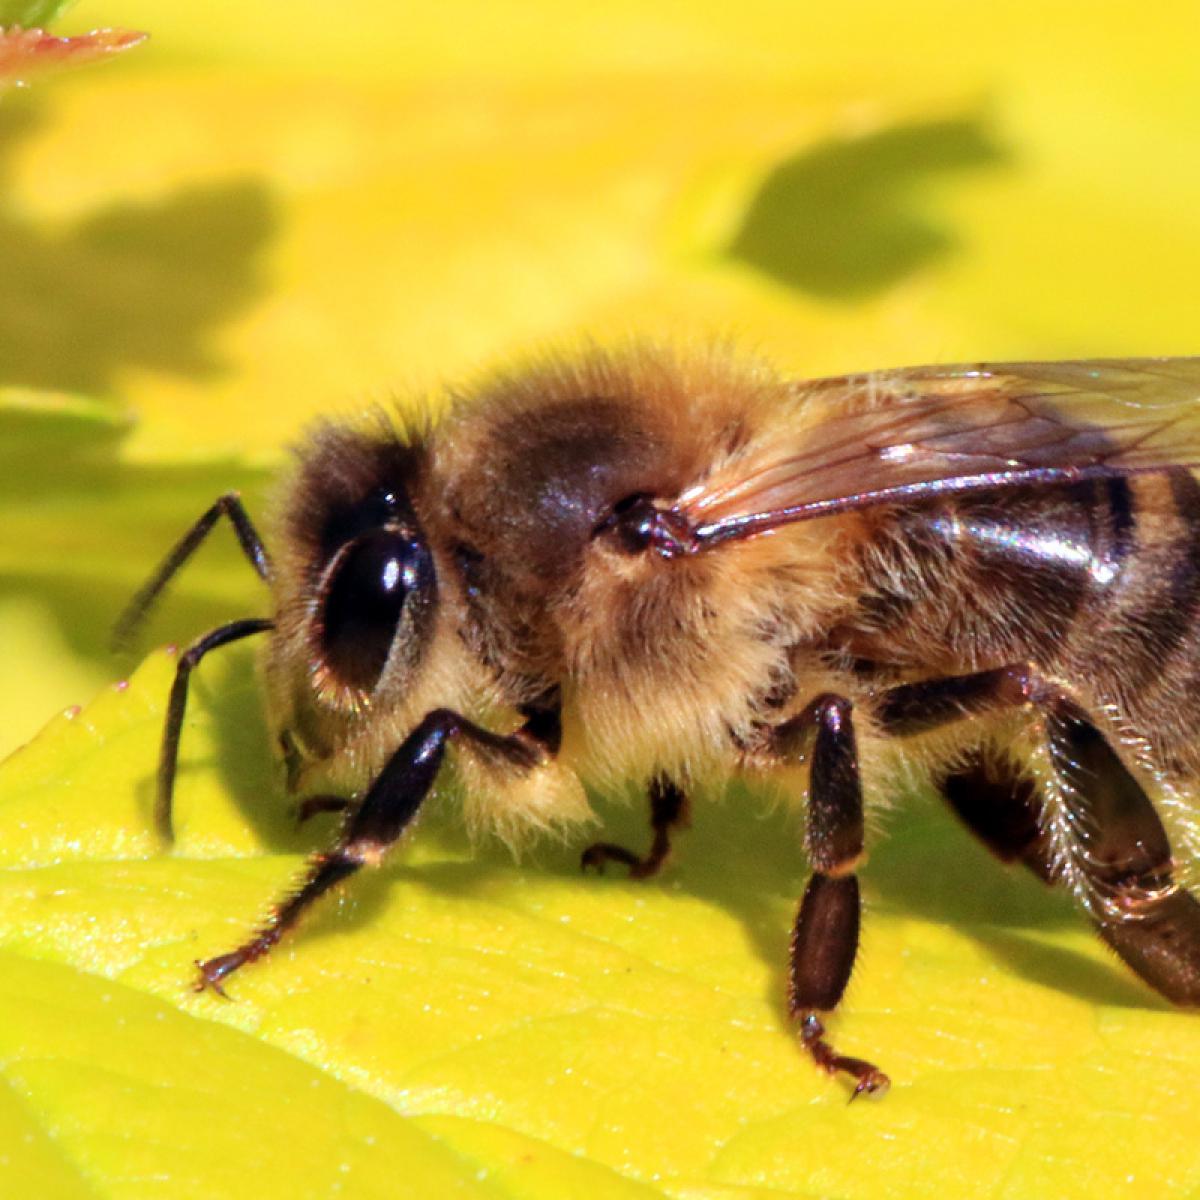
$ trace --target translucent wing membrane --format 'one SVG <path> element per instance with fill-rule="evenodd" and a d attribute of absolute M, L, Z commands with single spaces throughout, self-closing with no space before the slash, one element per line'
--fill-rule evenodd
<path fill-rule="evenodd" d="M 691 528 L 696 548 L 767 531 L 784 524 L 862 507 L 1011 484 L 1064 482 L 1092 477 L 1200 467 L 1200 357 L 921 367 L 798 384 L 792 432 L 734 455 L 677 500 L 673 511 Z"/>

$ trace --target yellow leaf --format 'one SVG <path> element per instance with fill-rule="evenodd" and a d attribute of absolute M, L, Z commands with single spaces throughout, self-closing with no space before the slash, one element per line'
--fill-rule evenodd
<path fill-rule="evenodd" d="M 348 1195 L 385 1195 L 388 1172 L 401 1171 L 410 1195 L 651 1196 L 833 1195 L 859 1197 L 1186 1196 L 1196 1183 L 1200 1113 L 1189 1099 L 1200 1026 L 1162 1006 L 1112 964 L 1067 901 L 996 865 L 943 815 L 916 802 L 869 864 L 864 954 L 836 1032 L 842 1047 L 878 1058 L 896 1080 L 885 1101 L 847 1106 L 845 1089 L 817 1073 L 799 1049 L 782 1004 L 788 928 L 803 878 L 798 832 L 784 813 L 766 813 L 746 795 L 701 811 L 680 844 L 680 863 L 658 884 L 579 876 L 577 847 L 551 847 L 519 866 L 496 846 L 468 847 L 445 802 L 383 869 L 354 880 L 268 958 L 230 979 L 231 1000 L 192 993 L 193 960 L 231 948 L 297 874 L 303 852 L 331 836 L 320 820 L 297 830 L 273 773 L 248 654 L 202 667 L 184 737 L 175 850 L 162 854 L 151 831 L 151 782 L 173 657 L 155 653 L 126 686 L 110 688 L 82 712 L 58 720 L 0 769 L 0 1063 L 18 1105 L 0 1127 L 21 1143 L 0 1177 L 5 1194 L 31 1194 L 36 1179 L 79 1176 L 107 1194 L 206 1194 L 326 1196 L 340 1179 Z M 611 832 L 636 844 L 643 814 L 608 810 Z"/>

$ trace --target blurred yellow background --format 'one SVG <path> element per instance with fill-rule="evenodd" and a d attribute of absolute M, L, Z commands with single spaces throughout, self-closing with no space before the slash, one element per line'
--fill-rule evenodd
<path fill-rule="evenodd" d="M 1191 3 L 859 2 L 361 3 L 85 0 L 60 23 L 60 33 L 113 24 L 149 30 L 151 41 L 120 58 L 0 98 L 0 754 L 19 746 L 65 705 L 85 701 L 133 665 L 109 656 L 107 628 L 166 547 L 219 493 L 236 485 L 261 512 L 274 467 L 313 416 L 384 402 L 418 403 L 433 389 L 534 347 L 646 333 L 677 340 L 729 335 L 801 376 L 930 361 L 1200 352 L 1200 9 Z M 89 742 L 63 722 L 10 765 L 9 828 L 0 911 L 8 985 L 0 1059 L 67 1064 L 37 1095 L 68 1147 L 118 1196 L 194 1194 L 130 1164 L 80 1080 L 122 1080 L 131 1063 L 177 1074 L 145 1088 L 200 1140 L 228 1088 L 224 1158 L 201 1146 L 195 1194 L 240 1194 L 242 1069 L 319 1143 L 268 1147 L 293 1195 L 333 1195 L 299 1153 L 346 1154 L 347 1129 L 385 1130 L 400 1172 L 421 1161 L 430 1194 L 499 1195 L 465 1182 L 479 1163 L 516 1196 L 865 1197 L 1199 1196 L 1198 1109 L 1189 1096 L 1196 1034 L 1099 959 L 1080 916 L 1027 880 L 1014 883 L 943 824 L 908 821 L 873 863 L 880 886 L 846 1049 L 864 1046 L 913 1085 L 864 1115 L 794 1052 L 777 1005 L 784 938 L 803 868 L 782 825 L 697 829 L 688 891 L 579 888 L 570 851 L 548 872 L 404 873 L 367 886 L 369 921 L 274 959 L 226 1008 L 183 1005 L 181 978 L 203 927 L 206 953 L 286 878 L 308 837 L 244 817 L 271 784 L 257 744 L 228 764 L 202 689 L 185 754 L 203 754 L 194 858 L 157 859 L 137 804 L 151 767 L 170 666 L 157 656 L 128 693 L 104 692 Z M 181 639 L 266 604 L 223 529 L 180 580 L 147 640 Z M 540 1056 L 581 1002 L 591 1022 L 569 1046 L 587 1066 L 549 1091 Z M 164 1020 L 177 1040 L 136 1050 L 100 1020 L 114 977 L 133 1028 Z M 346 1101 L 344 1128 L 285 1098 L 319 1086 Z M 107 787 L 82 843 L 62 833 L 98 778 Z M 392 1195 L 379 1156 L 359 1145 L 380 1180 L 357 1195 Z M 245 671 L 221 701 L 254 712 Z M 479 1048 L 471 1020 L 517 1031 Z M 480 965 L 476 943 L 494 935 L 509 957 Z M 0 1144 L 19 1117 L 0 1096 Z M 51 874 L 25 886 L 22 868 L 45 859 Z M 332 992 L 314 949 L 338 957 Z M 336 988 L 373 982 L 344 1007 Z M 191 1119 L 178 1098 L 202 1080 Z M 158 1126 L 136 1143 L 151 1164 Z M 563 964 L 594 949 L 575 980 Z M 636 1062 L 611 1049 L 636 1035 Z M 23 1194 L 85 1195 L 58 1184 Z M 55 1037 L 89 1031 L 67 1054 Z"/>
<path fill-rule="evenodd" d="M 68 12 L 64 32 L 106 23 L 150 30 L 152 41 L 115 62 L 47 81 L 0 104 L 0 384 L 80 392 L 136 419 L 126 436 L 109 439 L 115 462 L 200 469 L 210 463 L 269 464 L 313 415 L 421 393 L 530 346 L 645 331 L 678 340 L 727 333 L 806 375 L 934 360 L 1184 353 L 1197 349 L 1195 283 L 1200 276 L 1200 90 L 1194 54 L 1200 19 L 1193 4 L 745 3 L 445 3 L 441 5 L 89 1 Z M 106 527 L 103 511 L 81 502 L 70 533 L 41 524 L 67 503 L 13 496 L 0 626 L 23 649 L 0 665 L 0 748 L 19 744 L 55 708 L 85 696 L 113 672 L 97 631 L 200 496 L 170 497 L 171 485 L 138 502 L 143 537 Z M 184 602 L 213 584 L 183 583 Z"/>

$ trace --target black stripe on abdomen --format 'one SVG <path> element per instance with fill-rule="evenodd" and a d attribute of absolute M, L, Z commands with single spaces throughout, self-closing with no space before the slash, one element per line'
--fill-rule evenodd
<path fill-rule="evenodd" d="M 1200 484 L 1188 472 L 1180 471 L 1170 475 L 1169 492 L 1172 512 L 1166 516 L 1178 527 L 1168 540 L 1145 546 L 1138 552 L 1130 580 L 1131 592 L 1118 616 L 1124 629 L 1122 638 L 1127 654 L 1120 667 L 1127 686 L 1148 687 L 1165 678 L 1180 666 L 1178 659 L 1187 652 L 1194 658 L 1198 649 L 1194 632 L 1200 612 Z"/>

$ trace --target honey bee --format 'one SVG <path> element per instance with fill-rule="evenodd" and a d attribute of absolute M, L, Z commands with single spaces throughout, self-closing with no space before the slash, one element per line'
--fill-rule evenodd
<path fill-rule="evenodd" d="M 172 576 L 223 515 L 271 593 L 271 613 L 212 630 L 181 654 L 168 709 L 158 776 L 156 822 L 168 841 L 177 753 L 191 670 L 211 649 L 263 633 L 269 718 L 297 792 L 331 780 L 301 811 L 343 810 L 340 832 L 245 943 L 198 964 L 200 991 L 266 954 L 321 895 L 391 849 L 448 770 L 457 778 L 467 825 L 516 838 L 522 829 L 577 823 L 591 816 L 585 789 L 631 780 L 649 795 L 652 841 L 645 854 L 602 841 L 582 853 L 585 868 L 618 862 L 643 879 L 660 870 L 697 791 L 741 775 L 775 778 L 805 801 L 803 847 L 811 873 L 792 930 L 787 992 L 802 1045 L 824 1072 L 849 1076 L 855 1095 L 885 1091 L 889 1078 L 872 1062 L 836 1051 L 823 1023 L 842 998 L 857 954 L 865 816 L 913 777 L 928 782 L 993 853 L 1071 891 L 1103 940 L 1152 988 L 1179 1006 L 1200 1004 L 1200 910 L 1183 873 L 1200 855 L 1200 829 L 1192 815 L 1200 770 L 1200 481 L 1200 358 L 922 367 L 798 383 L 719 348 L 690 353 L 640 346 L 545 359 L 451 395 L 436 421 L 322 424 L 308 436 L 279 494 L 268 551 L 235 493 L 220 497 L 170 553 L 119 623 L 128 636 Z"/>

